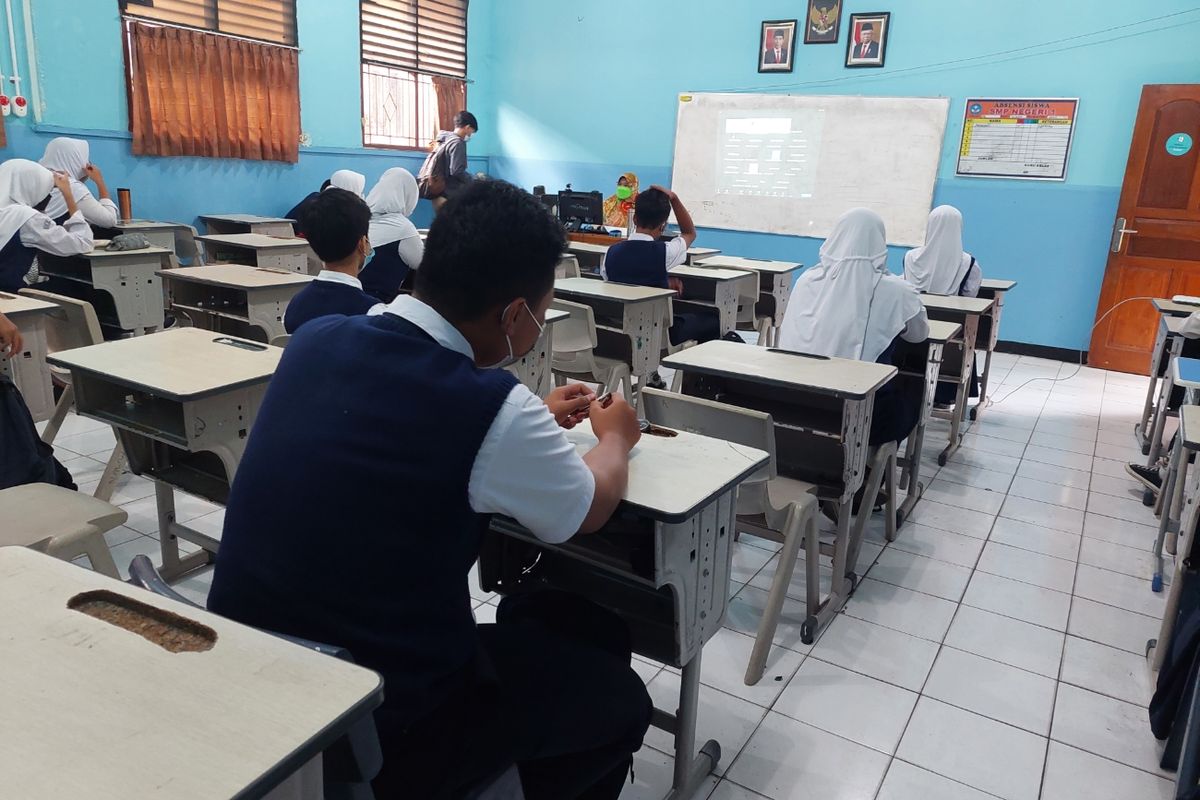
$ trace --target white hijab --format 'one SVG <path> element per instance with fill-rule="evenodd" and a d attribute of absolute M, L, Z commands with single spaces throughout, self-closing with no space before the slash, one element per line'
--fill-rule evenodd
<path fill-rule="evenodd" d="M 349 170 L 342 169 L 334 172 L 330 178 L 331 187 L 334 187 L 350 191 L 359 196 L 363 196 L 366 184 L 366 179 L 363 174 Z"/>
<path fill-rule="evenodd" d="M 369 230 L 369 239 L 372 247 L 377 247 L 420 235 L 409 218 L 415 209 L 419 198 L 417 181 L 410 172 L 400 166 L 387 169 L 367 196 L 366 201 L 372 213 Z"/>
<path fill-rule="evenodd" d="M 899 278 L 887 273 L 887 247 L 884 221 L 875 211 L 860 208 L 847 211 L 838 221 L 822 246 L 818 265 L 804 273 L 795 285 L 780 332 L 780 348 L 823 356 L 875 361 L 905 327 L 908 320 L 920 314 L 922 304 L 916 291 Z"/>
<path fill-rule="evenodd" d="M 91 193 L 82 181 L 86 176 L 86 167 L 90 162 L 90 144 L 84 140 L 65 137 L 58 137 L 48 142 L 43 156 L 39 163 L 50 170 L 64 172 L 69 176 L 74 201 L 78 202 Z M 60 192 L 54 190 L 44 213 L 53 219 L 57 219 L 67 213 L 67 204 Z"/>
<path fill-rule="evenodd" d="M 34 162 L 23 159 L 10 159 L 0 164 L 0 248 L 6 246 L 23 225 L 38 213 L 33 207 L 46 198 L 53 188 L 53 175 L 48 169 Z"/>
<path fill-rule="evenodd" d="M 961 213 L 953 206 L 943 205 L 932 210 L 928 222 L 925 245 L 911 250 L 905 257 L 905 279 L 916 287 L 918 291 L 941 295 L 957 295 L 970 267 L 971 256 L 963 251 L 962 237 L 963 221 Z"/>

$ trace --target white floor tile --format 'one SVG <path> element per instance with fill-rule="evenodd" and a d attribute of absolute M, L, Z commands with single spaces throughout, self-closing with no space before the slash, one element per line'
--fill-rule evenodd
<path fill-rule="evenodd" d="M 767 600 L 768 592 L 751 586 L 747 586 L 729 601 L 724 627 L 752 636 L 757 636 L 758 629 Z M 804 645 L 801 639 L 801 627 L 807 616 L 806 602 L 787 597 L 782 608 L 774 638 L 774 644 L 802 653 L 806 653 L 811 650 L 812 645 Z"/>
<path fill-rule="evenodd" d="M 734 543 L 730 579 L 731 583 L 738 585 L 743 585 L 750 582 L 767 563 L 771 558 L 771 552 L 759 547 L 754 547 L 751 540 L 764 541 L 747 534 L 741 537 L 739 541 Z"/>
<path fill-rule="evenodd" d="M 126 526 L 119 526 L 104 533 L 105 542 L 109 546 L 110 550 L 115 547 L 143 536 L 139 532 Z"/>
<path fill-rule="evenodd" d="M 670 790 L 673 777 L 673 758 L 645 745 L 634 757 L 633 772 L 634 779 L 632 784 L 626 784 L 621 795 L 622 800 L 662 800 Z"/>
<path fill-rule="evenodd" d="M 1071 595 L 981 572 L 975 572 L 963 600 L 964 604 L 1060 631 L 1065 630 L 1068 619 Z"/>
<path fill-rule="evenodd" d="M 900 759 L 1007 800 L 1038 800 L 1047 740 L 1028 732 L 924 697 L 919 702 L 897 752 Z"/>
<path fill-rule="evenodd" d="M 1041 447 L 1046 447 L 1083 455 L 1092 456 L 1095 448 L 1096 440 L 1094 431 L 1090 436 L 1081 436 L 1073 435 L 1073 429 L 1064 435 L 1055 434 L 1043 432 L 1039 433 L 1036 430 L 1030 442 Z"/>
<path fill-rule="evenodd" d="M 1056 685 L 1055 680 L 949 647 L 943 647 L 935 663 L 923 692 L 927 696 L 1042 736 L 1048 736 Z"/>
<path fill-rule="evenodd" d="M 848 669 L 919 693 L 939 651 L 936 643 L 853 617 L 842 613 L 820 638 L 812 652 L 812 656 Z"/>
<path fill-rule="evenodd" d="M 1008 495 L 1039 501 L 1082 511 L 1087 507 L 1088 494 L 1087 490 L 1018 475 L 1014 480 L 1009 490 Z"/>
<path fill-rule="evenodd" d="M 1139 499 L 1131 497 L 1117 497 L 1107 494 L 1090 492 L 1087 508 L 1088 512 L 1145 525 L 1156 524 L 1153 509 L 1143 505 Z"/>
<path fill-rule="evenodd" d="M 1075 596 L 1072 605 L 1068 630 L 1071 635 L 1102 643 L 1140 656 L 1144 655 L 1148 639 L 1157 638 L 1162 618 L 1139 614 Z"/>
<path fill-rule="evenodd" d="M 1064 653 L 1061 678 L 1063 682 L 1098 693 L 1143 706 L 1148 706 L 1154 688 L 1148 663 L 1145 657 L 1072 636 L 1068 636 Z"/>
<path fill-rule="evenodd" d="M 940 469 L 937 474 L 937 480 L 990 490 L 994 492 L 1002 493 L 1007 491 L 1012 480 L 1012 474 L 953 462 L 949 462 L 946 466 Z"/>
<path fill-rule="evenodd" d="M 897 759 L 892 762 L 876 800 L 990 800 L 994 797 L 962 784 Z"/>
<path fill-rule="evenodd" d="M 1139 800 L 1172 800 L 1175 796 L 1175 784 L 1171 781 L 1118 763 L 1057 742 L 1052 741 L 1049 746 L 1042 797 L 1048 800 Z"/>
<path fill-rule="evenodd" d="M 1076 566 L 1074 562 L 991 541 L 985 547 L 977 567 L 980 571 L 1066 593 L 1071 592 Z"/>
<path fill-rule="evenodd" d="M 1038 524 L 998 517 L 989 541 L 1074 561 L 1078 556 L 1082 536 L 1044 527 Z"/>
<path fill-rule="evenodd" d="M 1152 576 L 1155 568 L 1155 561 L 1151 547 L 1134 548 L 1085 536 L 1082 543 L 1079 558 L 1080 563 L 1136 577 Z"/>
<path fill-rule="evenodd" d="M 1000 514 L 1003 517 L 1041 525 L 1070 533 L 1077 534 L 1081 532 L 1084 520 L 1084 511 L 1008 495 Z"/>
<path fill-rule="evenodd" d="M 1012 441 L 1008 439 L 991 437 L 968 431 L 963 437 L 962 448 L 973 450 L 983 453 L 1012 457 L 1021 457 L 1027 443 L 1020 441 Z"/>
<path fill-rule="evenodd" d="M 1066 684 L 1060 684 L 1055 707 L 1051 739 L 1121 763 L 1133 767 L 1157 774 L 1161 748 L 1149 731 L 1145 707 L 1131 704 Z"/>
<path fill-rule="evenodd" d="M 1105 443 L 1097 443 L 1094 456 L 1121 461 L 1139 461 L 1144 458 L 1140 449 L 1136 444 L 1131 436 L 1127 444 L 1121 445 Z"/>
<path fill-rule="evenodd" d="M 475 618 L 476 624 L 491 624 L 496 622 L 497 607 L 489 603 L 481 602 L 475 608 L 473 612 Z M 652 668 L 640 662 L 636 662 L 638 667 L 639 675 L 646 669 L 651 673 L 650 678 L 657 674 L 660 670 Z"/>
<path fill-rule="evenodd" d="M 1031 429 L 1010 426 L 992 422 L 990 417 L 985 413 L 982 421 L 973 425 L 970 434 L 995 439 L 1001 439 L 1020 444 L 1027 444 L 1032 434 Z"/>
<path fill-rule="evenodd" d="M 1064 633 L 1030 623 L 964 605 L 959 608 L 945 641 L 946 646 L 965 651 L 1053 679 L 1058 677 L 1065 637 Z"/>
<path fill-rule="evenodd" d="M 1104 458 L 1093 458 L 1091 470 L 1093 474 L 1101 475 L 1109 477 L 1120 477 L 1129 478 L 1125 468 L 1127 461 L 1115 460 Z M 1145 464 L 1146 457 L 1137 458 L 1135 463 Z"/>
<path fill-rule="evenodd" d="M 65 436 L 60 433 L 56 438 L 54 444 L 55 451 L 64 450 L 83 455 L 90 456 L 103 453 L 102 461 L 107 459 L 109 453 L 115 445 L 116 440 L 111 427 L 100 427 L 73 435 Z"/>
<path fill-rule="evenodd" d="M 712 738 L 721 744 L 723 753 L 728 753 L 730 758 L 740 752 L 767 712 L 765 708 L 702 685 L 699 694 L 699 708 L 697 722 L 697 745 Z M 679 704 L 681 677 L 668 670 L 662 670 L 647 686 L 656 708 L 675 709 Z M 674 752 L 674 736 L 652 726 L 644 738 L 646 744 L 662 752 Z M 716 774 L 723 774 L 730 762 L 724 759 L 717 767 Z"/>
<path fill-rule="evenodd" d="M 1097 441 L 1100 443 L 1124 446 L 1133 443 L 1136 447 L 1136 441 L 1132 427 L 1122 425 L 1119 430 L 1108 429 L 1103 427 L 1098 430 Z"/>
<path fill-rule="evenodd" d="M 985 453 L 961 447 L 949 457 L 949 464 L 958 464 L 1011 474 L 1015 474 L 1021 461 L 1019 457 L 1007 456 Z M 926 449 L 940 451 L 945 443 L 945 439 L 934 436 L 926 436 Z"/>
<path fill-rule="evenodd" d="M 998 513 L 1005 497 L 1003 493 L 983 488 L 979 488 L 938 478 L 927 484 L 922 501 L 937 501 L 958 508 L 962 508 L 985 513 L 993 516 Z"/>
<path fill-rule="evenodd" d="M 1081 454 L 1054 448 L 1038 445 L 1035 438 L 1032 443 L 1026 447 L 1023 458 L 1041 463 L 1079 470 L 1090 468 L 1092 457 L 1088 454 Z"/>
<path fill-rule="evenodd" d="M 845 613 L 855 617 L 935 642 L 940 642 L 948 629 L 956 607 L 953 602 L 867 578 L 863 580 L 846 606 Z"/>
<path fill-rule="evenodd" d="M 1153 546 L 1157 535 L 1157 527 L 1149 524 L 1141 524 L 1088 512 L 1085 516 L 1083 535 L 1089 537 L 1137 548 Z"/>
<path fill-rule="evenodd" d="M 897 540 L 888 546 L 892 549 L 901 550 L 956 565 L 969 568 L 975 565 L 985 543 L 985 540 L 906 521 L 899 531 Z"/>
<path fill-rule="evenodd" d="M 769 800 L 764 796 L 751 791 L 729 781 L 725 780 L 718 785 L 713 793 L 709 796 L 708 800 Z M 697 796 L 702 797 L 704 792 L 700 792 Z"/>
<path fill-rule="evenodd" d="M 1092 473 L 1084 469 L 1073 469 L 1026 459 L 1021 462 L 1016 474 L 1016 478 L 1023 478 L 1043 483 L 1049 483 L 1087 491 Z"/>
<path fill-rule="evenodd" d="M 1100 474 L 1093 474 L 1089 488 L 1092 493 L 1105 494 L 1120 498 L 1134 500 L 1141 502 L 1144 492 L 1144 488 L 1142 484 L 1126 476 L 1120 477 L 1112 477 Z"/>
<path fill-rule="evenodd" d="M 147 555 L 156 566 L 162 566 L 161 551 L 158 540 L 144 536 L 140 536 L 110 548 L 111 554 L 121 576 L 122 580 L 128 580 L 128 566 L 136 555 Z"/>
<path fill-rule="evenodd" d="M 745 674 L 755 638 L 724 627 L 705 644 L 701 669 L 701 683 L 764 707 L 772 706 L 800 665 L 804 657 L 800 654 L 782 647 L 772 647 L 768 655 L 763 675 L 756 685 L 750 686 L 745 685 Z"/>
<path fill-rule="evenodd" d="M 995 518 L 993 515 L 956 507 L 924 498 L 913 510 L 908 520 L 932 527 L 982 539 L 987 538 Z"/>
<path fill-rule="evenodd" d="M 870 578 L 957 602 L 961 599 L 971 576 L 971 569 L 888 547 L 880 556 L 867 574 Z"/>
<path fill-rule="evenodd" d="M 1151 581 L 1149 575 L 1139 578 L 1121 574 L 1081 564 L 1078 568 L 1076 579 L 1075 594 L 1080 597 L 1142 614 L 1161 618 L 1165 602 L 1165 593 L 1155 593 L 1151 591 Z"/>

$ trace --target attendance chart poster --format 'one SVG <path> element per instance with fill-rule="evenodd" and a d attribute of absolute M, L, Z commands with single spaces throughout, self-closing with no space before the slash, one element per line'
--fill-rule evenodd
<path fill-rule="evenodd" d="M 964 122 L 957 171 L 959 176 L 1039 180 L 1065 180 L 1078 108 L 1078 99 L 994 99 L 968 98 L 965 105 Z"/>

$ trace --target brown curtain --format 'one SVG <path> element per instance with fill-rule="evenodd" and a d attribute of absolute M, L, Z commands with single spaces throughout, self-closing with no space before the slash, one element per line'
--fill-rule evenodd
<path fill-rule="evenodd" d="M 440 130 L 454 130 L 454 118 L 459 112 L 466 109 L 466 103 L 465 99 L 466 85 L 463 80 L 439 76 L 433 76 L 432 81 L 437 100 L 437 114 Z"/>
<path fill-rule="evenodd" d="M 298 160 L 300 121 L 297 51 L 291 49 L 172 27 L 130 21 L 130 113 L 134 155 L 197 156 L 293 162 Z"/>

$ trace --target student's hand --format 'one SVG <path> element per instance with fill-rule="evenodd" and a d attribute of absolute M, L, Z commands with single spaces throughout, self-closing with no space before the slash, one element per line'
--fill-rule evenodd
<path fill-rule="evenodd" d="M 545 403 L 554 416 L 557 423 L 565 429 L 571 429 L 588 416 L 591 405 L 596 398 L 595 393 L 584 384 L 572 384 L 554 389 L 545 399 Z"/>
<path fill-rule="evenodd" d="M 660 185 L 654 184 L 649 188 L 660 191 L 667 195 L 669 200 L 674 201 L 678 199 L 678 197 L 675 192 Z"/>
<path fill-rule="evenodd" d="M 54 186 L 63 194 L 64 198 L 71 196 L 70 187 L 70 178 L 65 172 L 55 171 L 53 175 Z"/>
<path fill-rule="evenodd" d="M 679 277 L 668 276 L 668 284 L 670 289 L 675 292 L 677 296 L 681 296 L 683 292 L 684 286 L 682 281 Z"/>
<path fill-rule="evenodd" d="M 23 351 L 23 340 L 18 327 L 2 314 L 0 314 L 0 358 L 9 358 Z"/>
<path fill-rule="evenodd" d="M 605 408 L 598 402 L 592 402 L 589 414 L 593 432 L 602 443 L 607 437 L 617 437 L 628 452 L 640 441 L 641 433 L 635 409 L 626 402 L 623 396 L 614 394 L 609 405 Z"/>
<path fill-rule="evenodd" d="M 102 184 L 104 181 L 103 175 L 99 167 L 89 162 L 85 167 L 86 177 L 98 184 Z"/>

